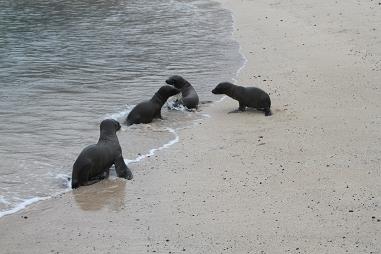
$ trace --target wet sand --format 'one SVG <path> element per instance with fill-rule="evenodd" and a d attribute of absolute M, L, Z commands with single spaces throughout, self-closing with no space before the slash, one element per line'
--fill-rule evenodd
<path fill-rule="evenodd" d="M 255 85 L 269 92 L 273 103 L 273 116 L 267 118 L 261 113 L 250 110 L 244 113 L 227 114 L 239 105 L 229 98 L 202 110 L 212 117 L 198 122 L 192 127 L 179 131 L 180 142 L 139 163 L 130 165 L 135 177 L 133 181 L 109 180 L 38 203 L 21 212 L 0 219 L 0 253 L 251 253 L 381 253 L 381 131 L 381 93 L 380 89 L 381 73 L 381 6 L 375 1 L 291 1 L 283 2 L 221 0 L 224 6 L 232 10 L 235 21 L 235 36 L 242 46 L 242 52 L 249 61 L 239 75 L 239 84 Z"/>

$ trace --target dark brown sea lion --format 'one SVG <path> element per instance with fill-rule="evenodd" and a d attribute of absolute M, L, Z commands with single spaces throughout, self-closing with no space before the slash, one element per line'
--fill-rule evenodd
<path fill-rule="evenodd" d="M 272 114 L 270 109 L 271 105 L 271 101 L 269 95 L 264 91 L 259 88 L 255 87 L 246 87 L 238 86 L 228 82 L 222 82 L 217 85 L 212 91 L 213 94 L 224 94 L 238 101 L 239 103 L 239 107 L 238 111 L 245 111 L 247 106 L 264 112 L 266 117 Z"/>
<path fill-rule="evenodd" d="M 137 124 L 142 123 L 150 123 L 155 118 L 162 118 L 161 113 L 161 109 L 164 104 L 168 98 L 179 93 L 181 91 L 169 85 L 165 85 L 160 88 L 154 95 L 150 100 L 142 102 L 136 105 L 131 111 L 128 115 L 126 121 L 127 125 Z"/>
<path fill-rule="evenodd" d="M 182 98 L 179 100 L 174 103 L 180 104 L 185 106 L 189 109 L 197 109 L 199 102 L 199 98 L 197 93 L 192 85 L 186 80 L 182 77 L 177 75 L 175 75 L 170 77 L 170 78 L 166 80 L 166 83 L 173 86 L 178 89 L 180 89 L 182 94 Z"/>
<path fill-rule="evenodd" d="M 121 127 L 118 121 L 111 119 L 106 119 L 100 123 L 100 136 L 97 144 L 90 145 L 83 149 L 79 155 L 73 166 L 72 177 L 72 189 L 82 186 L 93 184 L 103 179 L 108 177 L 110 168 L 114 163 L 116 171 L 118 177 L 125 178 L 129 180 L 133 178 L 132 173 L 125 163 L 122 155 L 122 151 L 116 133 Z"/>

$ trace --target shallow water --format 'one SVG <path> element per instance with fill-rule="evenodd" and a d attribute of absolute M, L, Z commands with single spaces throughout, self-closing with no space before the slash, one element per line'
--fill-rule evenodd
<path fill-rule="evenodd" d="M 78 154 L 85 146 L 97 142 L 100 120 L 110 117 L 123 121 L 131 106 L 152 96 L 168 76 L 175 74 L 182 75 L 194 85 L 202 100 L 214 99 L 210 92 L 217 82 L 231 79 L 242 62 L 237 43 L 231 38 L 232 22 L 230 14 L 217 3 L 205 0 L 159 0 L 155 1 L 141 0 L 91 0 L 70 1 L 60 0 L 0 0 L 0 159 L 0 213 L 9 210 L 36 197 L 45 197 L 67 190 L 66 178 L 71 175 L 71 167 Z M 163 113 L 165 120 L 142 126 L 124 127 L 118 135 L 121 143 L 125 159 L 132 160 L 154 148 L 158 148 L 176 138 L 177 134 L 169 131 L 192 123 L 196 119 L 202 117 L 200 113 L 169 111 L 165 109 Z"/>

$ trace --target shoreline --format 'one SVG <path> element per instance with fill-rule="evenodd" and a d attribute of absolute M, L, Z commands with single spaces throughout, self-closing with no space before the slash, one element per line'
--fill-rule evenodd
<path fill-rule="evenodd" d="M 4 106 L 3 117 L 7 116 L 7 121 L 2 122 L 0 153 L 3 158 L 2 172 L 3 178 L 0 187 L 0 215 L 18 206 L 17 210 L 27 203 L 34 201 L 34 197 L 46 197 L 64 191 L 66 185 L 64 175 L 71 176 L 72 163 L 86 144 L 95 143 L 99 136 L 99 123 L 106 117 L 122 118 L 131 107 L 141 101 L 149 99 L 153 95 L 169 76 L 176 74 L 182 75 L 195 85 L 202 100 L 210 100 L 210 85 L 216 83 L 216 77 L 230 79 L 240 63 L 240 57 L 236 51 L 237 45 L 231 38 L 230 15 L 217 4 L 208 0 L 196 1 L 186 1 L 164 2 L 158 5 L 150 2 L 127 5 L 123 2 L 110 5 L 105 5 L 100 2 L 90 4 L 95 10 L 87 13 L 87 4 L 64 5 L 64 10 L 84 14 L 77 17 L 79 26 L 74 29 L 79 37 L 75 40 L 68 40 L 66 34 L 72 34 L 72 27 L 65 25 L 65 20 L 71 22 L 71 17 L 61 17 L 60 13 L 49 14 L 48 30 L 37 29 L 35 33 L 25 35 L 21 29 L 11 29 L 6 25 L 3 30 L 12 38 L 23 38 L 24 35 L 36 43 L 9 41 L 7 57 L 2 65 L 11 72 L 0 75 L 7 85 L 2 86 L 0 90 L 5 95 L 0 102 Z M 182 127 L 194 114 L 170 111 L 167 118 L 171 120 L 152 124 L 153 129 L 139 130 L 144 128 L 123 128 L 119 133 L 121 139 L 126 140 L 125 158 L 132 160 L 153 148 L 157 148 L 171 139 L 172 134 L 161 128 L 165 126 L 175 129 L 177 121 Z M 39 2 L 39 8 L 33 8 L 23 11 L 24 5 L 17 9 L 12 5 L 5 6 L 5 23 L 15 27 L 33 29 L 45 22 L 39 19 L 26 22 L 32 17 L 49 8 L 49 1 Z M 62 44 L 72 49 L 68 54 L 60 54 Z M 107 34 L 114 34 L 114 40 L 110 41 Z M 93 45 L 90 53 L 87 49 L 88 43 Z M 22 56 L 24 52 L 31 52 L 26 58 Z M 51 71 L 53 65 L 59 72 Z M 162 113 L 166 117 L 166 107 Z M 39 40 L 43 34 L 43 43 Z M 98 46 L 105 50 L 97 50 Z M 41 54 L 33 54 L 41 50 Z M 80 62 L 74 63 L 75 58 Z"/>
<path fill-rule="evenodd" d="M 44 201 L 55 198 L 64 194 L 72 191 L 71 184 L 71 177 L 65 174 L 61 174 L 56 176 L 56 178 L 61 178 L 65 179 L 65 184 L 66 188 L 59 192 L 57 192 L 47 196 L 38 196 L 23 200 L 23 202 L 19 203 L 14 207 L 8 210 L 0 211 L 0 219 L 6 216 L 14 214 L 21 212 L 26 209 L 32 205 L 38 205 L 39 202 Z M 156 152 L 164 149 L 168 149 L 171 146 L 179 141 L 179 137 L 175 129 L 167 127 L 165 130 L 174 135 L 174 138 L 169 140 L 168 142 L 158 147 L 153 148 L 148 150 L 146 154 L 141 154 L 134 159 L 126 159 L 124 160 L 127 166 L 130 164 L 134 164 L 140 162 L 140 161 L 155 155 Z M 115 174 L 114 169 L 111 169 L 110 181 L 114 180 L 118 177 L 111 175 Z"/>
<path fill-rule="evenodd" d="M 212 116 L 205 121 L 198 121 L 194 127 L 179 130 L 180 140 L 168 149 L 163 149 L 133 167 L 134 181 L 109 180 L 32 205 L 20 212 L 0 219 L 0 243 L 5 253 L 41 253 L 50 251 L 54 253 L 147 253 L 357 253 L 379 253 L 381 249 L 379 238 L 381 222 L 380 150 L 379 146 L 381 119 L 378 115 L 381 107 L 377 85 L 381 76 L 376 57 L 381 55 L 374 32 L 365 26 L 364 20 L 371 20 L 379 37 L 381 26 L 372 2 L 359 4 L 339 2 L 331 6 L 321 6 L 318 1 L 269 4 L 265 1 L 245 1 L 221 0 L 222 5 L 233 11 L 235 26 L 234 36 L 240 43 L 248 62 L 237 78 L 239 84 L 257 85 L 271 93 L 273 116 L 265 117 L 260 113 L 252 111 L 236 114 L 226 114 L 239 106 L 236 101 L 227 98 L 206 108 L 203 113 Z M 350 25 L 356 29 L 339 30 Z M 368 56 L 361 53 L 365 46 Z M 42 227 L 42 231 L 37 234 L 35 230 Z"/>
<path fill-rule="evenodd" d="M 144 150 L 145 154 L 137 153 L 137 158 L 131 159 L 126 158 L 125 162 L 127 165 L 131 163 L 133 164 L 138 162 L 148 157 L 153 156 L 156 152 L 169 147 L 175 143 L 179 141 L 179 135 L 175 132 L 184 128 L 188 128 L 193 126 L 195 122 L 199 121 L 203 121 L 205 117 L 209 118 L 210 116 L 201 112 L 197 112 L 199 116 L 192 120 L 190 120 L 190 124 L 185 126 L 179 127 L 166 127 L 161 126 L 159 127 L 171 134 L 175 135 L 175 139 L 170 139 L 167 143 L 161 144 L 154 144 L 159 146 L 158 147 L 148 148 L 148 150 Z M 4 217 L 12 214 L 17 213 L 25 209 L 34 204 L 59 196 L 72 190 L 70 187 L 72 181 L 68 180 L 71 176 L 61 173 L 56 176 L 57 180 L 59 178 L 65 179 L 65 184 L 67 188 L 49 195 L 43 196 L 34 196 L 25 200 L 14 207 L 4 211 L 0 211 L 0 219 Z M 234 83 L 238 77 L 239 73 L 245 66 L 247 62 L 246 58 L 241 51 L 242 49 L 238 41 L 234 38 L 233 34 L 235 29 L 234 26 L 234 17 L 232 13 L 229 9 L 221 7 L 229 12 L 233 21 L 231 29 L 232 29 L 232 39 L 236 41 L 239 46 L 238 52 L 242 59 L 242 63 L 237 70 L 235 76 L 231 78 Z M 110 113 L 99 119 L 100 122 L 102 119 L 111 118 L 120 121 L 121 118 L 125 118 L 134 105 L 126 105 L 124 110 L 114 113 Z M 219 103 L 223 101 L 227 96 L 221 96 L 221 98 L 217 100 L 212 101 L 212 104 Z M 218 3 L 222 4 L 217 0 L 210 0 Z M 126 126 L 122 126 L 125 132 Z"/>

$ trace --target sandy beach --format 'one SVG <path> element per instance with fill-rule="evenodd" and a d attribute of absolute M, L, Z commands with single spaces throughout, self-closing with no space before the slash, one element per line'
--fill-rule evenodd
<path fill-rule="evenodd" d="M 129 165 L 134 174 L 134 181 L 108 180 L 37 203 L 22 211 L 0 219 L 0 253 L 240 253 L 354 253 L 381 253 L 381 4 L 377 1 L 311 1 L 293 0 L 281 2 L 274 1 L 220 0 L 224 8 L 231 10 L 234 18 L 234 36 L 241 45 L 241 52 L 248 61 L 237 77 L 237 84 L 260 87 L 271 94 L 273 115 L 269 117 L 252 110 L 241 113 L 227 113 L 238 108 L 238 103 L 229 98 L 201 109 L 211 117 L 198 121 L 194 126 L 178 131 L 179 142 L 136 164 Z"/>

